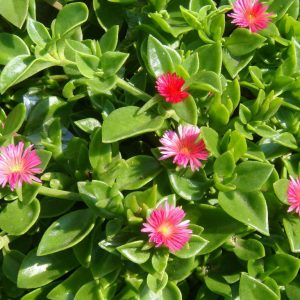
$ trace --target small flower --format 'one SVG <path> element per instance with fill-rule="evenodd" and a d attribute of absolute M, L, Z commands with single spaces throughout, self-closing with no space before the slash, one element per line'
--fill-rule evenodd
<path fill-rule="evenodd" d="M 263 4 L 257 0 L 236 0 L 233 9 L 233 13 L 227 15 L 232 18 L 233 18 L 232 22 L 240 27 L 248 27 L 251 32 L 256 32 L 263 29 L 267 27 L 270 20 L 270 18 L 273 14 L 271 13 L 267 13 L 268 6 Z"/>
<path fill-rule="evenodd" d="M 173 103 L 177 103 L 182 101 L 190 95 L 187 91 L 186 93 L 187 88 L 186 88 L 182 90 L 183 85 L 185 84 L 185 80 L 177 75 L 176 73 L 172 73 L 172 75 L 169 71 L 167 74 L 164 74 L 159 77 L 156 82 L 156 88 L 160 95 L 164 97 L 167 102 Z"/>
<path fill-rule="evenodd" d="M 173 162 L 179 166 L 187 167 L 189 163 L 192 171 L 199 170 L 202 164 L 200 160 L 207 160 L 208 156 L 208 152 L 206 149 L 203 139 L 199 139 L 200 130 L 198 127 L 189 125 L 183 126 L 179 124 L 178 130 L 178 134 L 172 130 L 166 131 L 160 141 L 163 146 L 158 149 L 161 151 L 162 157 L 159 159 L 163 160 L 174 156 Z"/>
<path fill-rule="evenodd" d="M 40 179 L 33 175 L 43 172 L 40 167 L 36 167 L 41 164 L 41 160 L 37 154 L 35 150 L 32 149 L 32 145 L 28 147 L 24 150 L 24 142 L 19 142 L 16 146 L 12 144 L 6 147 L 0 147 L 0 184 L 3 188 L 8 183 L 12 191 L 17 187 L 21 186 L 23 182 L 32 183 L 32 181 L 40 182 Z"/>
<path fill-rule="evenodd" d="M 188 242 L 192 234 L 192 230 L 188 229 L 189 220 L 182 221 L 185 216 L 185 212 L 179 207 L 170 206 L 166 201 L 165 205 L 161 206 L 156 209 L 152 211 L 151 215 L 147 219 L 147 223 L 143 223 L 144 227 L 140 230 L 143 232 L 149 233 L 149 241 L 154 243 L 156 247 L 165 246 L 172 252 L 179 250 Z"/>
<path fill-rule="evenodd" d="M 288 212 L 290 212 L 294 210 L 300 215 L 300 178 L 296 179 L 295 179 L 291 177 L 291 179 L 288 186 L 288 196 L 287 194 L 288 201 L 290 205 Z"/>

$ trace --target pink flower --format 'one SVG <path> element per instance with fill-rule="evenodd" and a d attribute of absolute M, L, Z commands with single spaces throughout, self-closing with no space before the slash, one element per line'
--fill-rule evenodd
<path fill-rule="evenodd" d="M 179 250 L 187 243 L 191 236 L 192 230 L 188 229 L 189 220 L 181 221 L 185 216 L 185 212 L 179 207 L 170 206 L 166 201 L 165 205 L 158 208 L 152 211 L 151 215 L 147 219 L 147 223 L 143 223 L 144 227 L 140 230 L 143 232 L 149 233 L 149 241 L 154 243 L 156 247 L 165 246 L 172 252 Z"/>
<path fill-rule="evenodd" d="M 185 80 L 177 75 L 176 73 L 172 73 L 172 75 L 169 71 L 167 74 L 164 74 L 159 77 L 156 82 L 156 88 L 160 95 L 164 97 L 167 102 L 176 103 L 183 101 L 183 100 L 190 95 L 187 91 L 186 93 L 187 88 L 186 88 L 182 90 L 182 88 L 185 82 Z"/>
<path fill-rule="evenodd" d="M 288 201 L 290 204 L 290 208 L 289 206 L 288 212 L 290 212 L 294 210 L 300 215 L 300 178 L 296 179 L 295 179 L 291 177 L 291 179 L 288 186 Z"/>
<path fill-rule="evenodd" d="M 23 182 L 32 183 L 32 181 L 40 182 L 40 179 L 33 175 L 42 172 L 41 168 L 36 167 L 41 164 L 41 160 L 37 154 L 35 150 L 32 150 L 32 145 L 28 147 L 24 150 L 24 142 L 19 142 L 16 146 L 12 144 L 6 147 L 0 147 L 0 184 L 3 188 L 8 183 L 12 191 L 17 187 L 21 186 Z"/>
<path fill-rule="evenodd" d="M 232 18 L 233 18 L 232 22 L 240 27 L 248 27 L 251 32 L 256 32 L 265 28 L 268 26 L 270 16 L 272 16 L 272 13 L 267 13 L 268 6 L 263 4 L 257 0 L 236 0 L 233 9 L 233 13 L 227 15 Z"/>
<path fill-rule="evenodd" d="M 201 160 L 207 160 L 208 156 L 208 152 L 206 149 L 203 139 L 199 139 L 200 129 L 197 127 L 189 125 L 183 126 L 179 124 L 178 130 L 178 134 L 172 130 L 166 131 L 160 141 L 163 146 L 158 148 L 161 152 L 162 156 L 160 159 L 163 160 L 174 156 L 173 162 L 180 166 L 187 167 L 188 163 L 193 171 L 198 170 L 201 166 Z"/>

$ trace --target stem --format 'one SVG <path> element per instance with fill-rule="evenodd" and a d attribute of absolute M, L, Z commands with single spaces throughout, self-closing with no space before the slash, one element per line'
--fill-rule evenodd
<path fill-rule="evenodd" d="M 63 5 L 59 2 L 55 0 L 43 0 L 58 10 L 61 10 L 63 7 Z"/>
<path fill-rule="evenodd" d="M 281 105 L 282 106 L 283 106 L 289 109 L 297 111 L 300 111 L 300 108 L 299 107 L 285 101 L 283 101 Z"/>
<path fill-rule="evenodd" d="M 41 195 L 48 196 L 48 197 L 61 199 L 73 201 L 82 201 L 82 200 L 79 194 L 77 193 L 66 191 L 55 189 L 50 188 L 42 186 L 41 187 L 38 193 Z"/>
<path fill-rule="evenodd" d="M 50 79 L 57 81 L 64 81 L 69 80 L 69 76 L 65 75 L 50 75 L 49 78 Z"/>
<path fill-rule="evenodd" d="M 151 96 L 145 92 L 133 86 L 133 85 L 126 81 L 120 78 L 118 78 L 116 83 L 118 87 L 123 89 L 124 90 L 137 97 L 144 101 L 147 101 L 151 99 L 153 97 Z"/>

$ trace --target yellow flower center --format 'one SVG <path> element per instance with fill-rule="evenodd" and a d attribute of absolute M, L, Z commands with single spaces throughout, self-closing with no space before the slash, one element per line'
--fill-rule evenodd
<path fill-rule="evenodd" d="M 167 237 L 171 235 L 173 231 L 172 225 L 171 225 L 167 223 L 163 223 L 158 229 L 158 233 L 159 231 L 163 236 Z"/>
<path fill-rule="evenodd" d="M 10 171 L 13 172 L 21 172 L 23 169 L 23 164 L 21 163 L 17 163 L 15 164 L 10 167 Z"/>
<path fill-rule="evenodd" d="M 185 146 L 181 148 L 180 151 L 181 154 L 185 154 L 186 155 L 190 153 L 188 147 L 185 147 Z"/>
<path fill-rule="evenodd" d="M 257 16 L 253 15 L 252 11 L 249 11 L 246 15 L 247 20 L 250 24 L 255 22 L 256 21 L 256 17 Z"/>

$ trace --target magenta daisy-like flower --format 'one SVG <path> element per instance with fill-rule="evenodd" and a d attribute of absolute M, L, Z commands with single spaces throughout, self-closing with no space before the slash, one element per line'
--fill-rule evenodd
<path fill-rule="evenodd" d="M 166 102 L 175 103 L 181 102 L 182 101 L 189 96 L 189 93 L 185 90 L 187 90 L 187 88 L 183 89 L 182 88 L 185 83 L 185 80 L 177 75 L 176 73 L 172 73 L 168 72 L 167 74 L 164 74 L 159 77 L 156 82 L 156 88 L 160 95 L 165 98 Z"/>
<path fill-rule="evenodd" d="M 21 186 L 23 182 L 32 183 L 32 181 L 40 182 L 40 179 L 34 175 L 42 172 L 42 169 L 38 167 L 41 163 L 41 160 L 34 149 L 32 149 L 32 145 L 28 147 L 24 150 L 24 142 L 19 142 L 17 146 L 12 144 L 6 147 L 0 147 L 0 184 L 3 188 L 8 183 L 12 191 L 17 187 Z"/>
<path fill-rule="evenodd" d="M 288 187 L 288 196 L 287 194 L 288 201 L 290 205 L 288 212 L 290 212 L 294 210 L 300 215 L 300 178 L 296 179 L 295 179 L 291 177 Z"/>
<path fill-rule="evenodd" d="M 240 27 L 248 27 L 251 32 L 256 32 L 263 29 L 267 27 L 270 20 L 270 17 L 274 14 L 270 13 L 267 13 L 268 6 L 263 4 L 257 0 L 236 0 L 233 9 L 233 13 L 227 15 L 233 19 L 232 22 Z"/>
<path fill-rule="evenodd" d="M 179 207 L 170 206 L 166 201 L 164 206 L 162 205 L 156 209 L 153 210 L 151 214 L 147 219 L 147 222 L 143 224 L 142 232 L 148 233 L 150 242 L 154 243 L 156 247 L 166 246 L 172 252 L 179 250 L 188 242 L 192 234 L 192 230 L 188 228 L 189 220 L 182 221 L 185 216 L 185 212 Z"/>
<path fill-rule="evenodd" d="M 205 146 L 203 139 L 199 139 L 200 130 L 198 127 L 190 125 L 183 126 L 179 124 L 178 130 L 178 134 L 172 130 L 166 131 L 160 141 L 163 146 L 159 147 L 159 149 L 162 155 L 161 160 L 168 159 L 166 158 L 174 157 L 173 162 L 179 166 L 187 167 L 189 163 L 192 171 L 199 170 L 202 164 L 200 160 L 207 160 L 209 154 Z"/>

